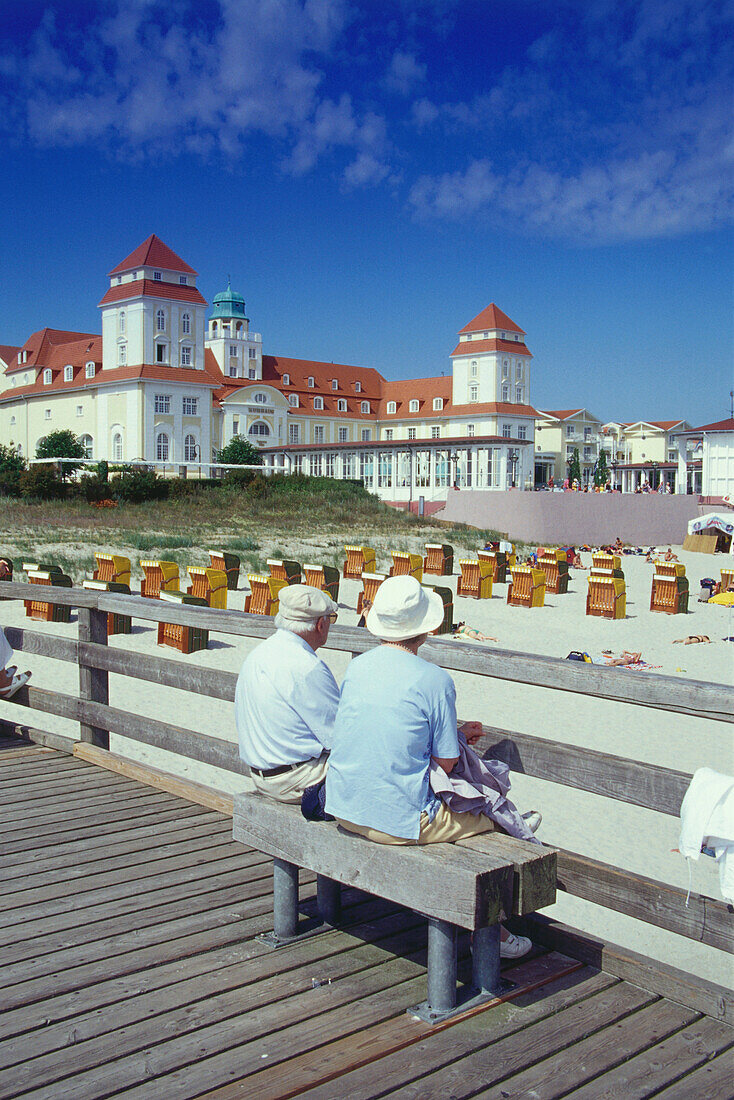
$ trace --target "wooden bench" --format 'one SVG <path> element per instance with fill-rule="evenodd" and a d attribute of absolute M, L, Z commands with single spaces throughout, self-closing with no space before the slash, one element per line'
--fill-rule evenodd
<path fill-rule="evenodd" d="M 361 615 L 364 608 L 365 601 L 373 602 L 377 591 L 383 581 L 387 579 L 387 575 L 375 573 L 366 572 L 362 574 L 363 590 L 358 595 L 356 612 Z"/>
<path fill-rule="evenodd" d="M 340 577 L 339 570 L 335 567 L 309 563 L 304 563 L 304 584 L 326 592 L 337 603 L 339 595 L 339 581 Z"/>
<path fill-rule="evenodd" d="M 177 563 L 159 560 L 141 560 L 140 565 L 143 570 L 144 576 L 141 586 L 141 597 L 159 599 L 161 591 L 179 591 L 179 568 Z"/>
<path fill-rule="evenodd" d="M 423 572 L 434 575 L 448 576 L 453 575 L 454 549 L 451 544 L 425 544 L 426 555 L 423 560 Z"/>
<path fill-rule="evenodd" d="M 370 547 L 347 544 L 345 548 L 346 557 L 343 567 L 343 579 L 360 579 L 365 571 L 369 572 L 376 570 L 376 558 L 375 551 Z"/>
<path fill-rule="evenodd" d="M 507 554 L 505 551 L 485 550 L 477 550 L 477 560 L 490 562 L 492 566 L 492 575 L 494 583 L 506 583 L 508 567 Z"/>
<path fill-rule="evenodd" d="M 425 585 L 425 587 L 438 594 L 444 605 L 444 617 L 439 627 L 432 631 L 432 635 L 451 634 L 453 627 L 453 594 L 451 589 L 443 586 Z"/>
<path fill-rule="evenodd" d="M 131 572 L 130 559 L 123 556 L 95 552 L 95 558 L 97 566 L 93 573 L 93 579 L 105 582 L 110 582 L 125 585 L 129 588 L 131 583 Z"/>
<path fill-rule="evenodd" d="M 269 570 L 270 576 L 278 580 L 284 580 L 288 585 L 301 583 L 302 572 L 302 568 L 300 563 L 294 560 L 286 559 L 267 559 L 266 562 Z"/>
<path fill-rule="evenodd" d="M 685 566 L 679 563 L 659 561 L 654 561 L 655 572 L 652 581 L 650 604 L 650 610 L 670 614 L 688 613 L 689 585 L 685 572 Z"/>
<path fill-rule="evenodd" d="M 227 579 L 227 586 L 228 590 L 237 590 L 239 578 L 240 566 L 241 562 L 239 557 L 233 553 L 220 550 L 211 550 L 206 551 L 209 555 L 212 568 L 226 572 Z"/>
<path fill-rule="evenodd" d="M 188 572 L 192 582 L 188 589 L 188 594 L 204 600 L 208 607 L 227 610 L 227 596 L 228 586 L 226 573 L 222 570 L 196 566 L 188 566 Z"/>
<path fill-rule="evenodd" d="M 491 562 L 477 559 L 459 559 L 460 574 L 457 584 L 457 596 L 464 596 L 476 599 L 488 599 L 492 597 L 493 579 L 493 568 Z"/>
<path fill-rule="evenodd" d="M 107 636 L 118 634 L 132 634 L 132 620 L 131 616 L 115 612 L 107 612 Z M 111 581 L 94 579 L 82 581 L 83 588 L 94 591 L 103 591 L 131 595 L 130 585 Z"/>
<path fill-rule="evenodd" d="M 71 606 L 54 604 L 37 599 L 32 599 L 24 601 L 26 617 L 36 620 L 59 623 L 63 622 L 67 623 L 71 621 Z M 52 586 L 68 588 L 73 587 L 72 578 L 62 573 L 58 567 L 54 567 L 53 570 L 27 570 L 27 578 L 29 583 L 42 586 Z"/>
<path fill-rule="evenodd" d="M 324 929 L 340 924 L 341 885 L 354 887 L 419 912 L 428 919 L 427 1000 L 407 1011 L 433 1024 L 492 998 L 507 988 L 500 976 L 500 922 L 508 917 L 530 914 L 556 901 L 556 851 L 498 833 L 472 837 L 458 843 L 417 846 L 385 846 L 344 831 L 334 822 L 305 822 L 299 807 L 278 803 L 259 794 L 245 793 L 234 797 L 233 838 L 273 858 L 273 890 L 274 928 L 264 939 L 274 947 L 291 943 L 301 934 L 314 931 L 313 922 L 299 922 L 298 881 L 299 867 L 317 874 L 317 907 Z M 457 934 L 461 929 L 473 932 L 473 986 L 457 995 Z"/>
<path fill-rule="evenodd" d="M 626 615 L 626 587 L 624 579 L 612 576 L 592 574 L 588 579 L 588 590 L 586 604 L 586 614 L 592 616 L 599 616 L 614 619 L 624 619 Z"/>
<path fill-rule="evenodd" d="M 508 587 L 507 603 L 511 605 L 520 606 L 531 608 L 544 606 L 546 583 L 545 575 L 542 570 L 523 565 L 514 567 L 511 571 L 512 578 Z"/>
<path fill-rule="evenodd" d="M 276 616 L 280 604 L 278 594 L 282 588 L 287 587 L 287 581 L 268 576 L 257 574 L 248 574 L 247 579 L 251 589 L 250 593 L 245 599 L 244 611 L 248 613 L 269 616 Z"/>
<path fill-rule="evenodd" d="M 206 649 L 208 645 L 209 635 L 208 629 L 159 621 L 158 625 L 157 640 L 158 645 L 165 645 L 187 654 Z M 198 606 L 207 606 L 206 600 L 200 597 L 176 591 L 161 591 L 159 599 L 165 602 Z"/>
<path fill-rule="evenodd" d="M 392 551 L 391 554 L 393 560 L 393 564 L 390 568 L 389 573 L 390 577 L 396 576 L 409 575 L 422 582 L 423 572 L 423 560 L 421 555 L 408 552 L 398 551 Z"/>
<path fill-rule="evenodd" d="M 569 578 L 569 567 L 565 551 L 559 550 L 547 550 L 538 557 L 538 567 L 543 571 L 546 581 L 546 590 L 556 594 L 562 594 L 567 593 Z"/>

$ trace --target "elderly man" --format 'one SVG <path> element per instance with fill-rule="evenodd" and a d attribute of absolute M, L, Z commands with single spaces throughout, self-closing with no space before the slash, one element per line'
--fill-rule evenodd
<path fill-rule="evenodd" d="M 366 617 L 366 626 L 383 644 L 353 659 L 342 682 L 341 698 L 334 728 L 333 746 L 326 782 L 326 809 L 345 829 L 382 844 L 422 844 L 454 841 L 496 828 L 489 816 L 453 812 L 432 792 L 429 776 L 432 761 L 449 774 L 459 759 L 455 685 L 447 671 L 418 657 L 417 649 L 443 621 L 444 609 L 440 596 L 422 587 L 414 577 L 402 576 L 384 580 Z M 519 958 L 533 946 L 527 938 L 513 936 L 502 927 L 501 955 Z M 469 744 L 481 737 L 481 724 L 472 722 L 461 727 Z"/>
<path fill-rule="evenodd" d="M 324 592 L 299 583 L 282 589 L 279 595 L 279 611 L 275 618 L 276 632 L 253 650 L 244 661 L 237 682 L 235 701 L 235 714 L 241 757 L 250 767 L 253 784 L 259 792 L 279 801 L 299 804 L 304 790 L 324 779 L 340 691 L 328 666 L 315 653 L 327 640 L 330 624 L 336 620 L 337 604 Z"/>

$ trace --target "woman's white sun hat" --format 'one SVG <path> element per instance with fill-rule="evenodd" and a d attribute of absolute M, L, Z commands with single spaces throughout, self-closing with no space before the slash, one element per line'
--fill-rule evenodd
<path fill-rule="evenodd" d="M 399 641 L 432 632 L 442 623 L 445 609 L 442 600 L 436 593 L 425 588 L 413 577 L 406 575 L 387 579 L 378 588 L 373 604 L 366 617 L 365 626 L 375 636 L 386 641 Z"/>

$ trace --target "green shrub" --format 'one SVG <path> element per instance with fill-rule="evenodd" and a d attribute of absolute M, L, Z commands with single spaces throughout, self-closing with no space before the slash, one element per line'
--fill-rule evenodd
<path fill-rule="evenodd" d="M 11 497 L 19 497 L 21 494 L 21 489 L 20 480 L 22 475 L 22 471 L 14 470 L 0 470 L 0 496 Z"/>
<path fill-rule="evenodd" d="M 148 535 L 132 534 L 126 540 L 130 545 L 143 552 L 148 552 L 154 550 L 188 549 L 194 546 L 193 540 L 187 536 L 174 536 L 154 534 Z"/>
<path fill-rule="evenodd" d="M 80 488 L 85 500 L 89 503 L 94 503 L 111 498 L 111 488 L 108 482 L 98 476 L 83 478 L 80 484 Z"/>
<path fill-rule="evenodd" d="M 74 432 L 68 429 L 63 429 L 50 433 L 39 441 L 36 448 L 36 458 L 54 458 L 83 459 L 85 455 L 85 448 Z M 82 466 L 82 465 L 69 462 L 62 464 L 61 477 L 63 481 Z"/>
<path fill-rule="evenodd" d="M 13 447 L 0 444 L 0 474 L 7 474 L 18 475 L 26 469 L 26 461 Z"/>
<path fill-rule="evenodd" d="M 226 471 L 223 481 L 223 485 L 227 488 L 242 490 L 246 488 L 253 480 L 256 475 L 254 470 L 230 470 Z"/>
<path fill-rule="evenodd" d="M 227 540 L 222 548 L 228 551 L 239 552 L 256 551 L 260 548 L 258 543 L 255 540 L 248 537 L 241 538 L 235 537 Z"/>
<path fill-rule="evenodd" d="M 262 455 L 249 441 L 240 435 L 236 435 L 229 442 L 217 455 L 217 461 L 226 464 L 233 464 L 262 465 Z"/>
<path fill-rule="evenodd" d="M 154 471 L 138 467 L 130 467 L 123 470 L 121 476 L 112 483 L 112 494 L 117 500 L 130 503 L 139 503 L 167 499 L 169 492 L 169 483 L 156 475 Z"/>
<path fill-rule="evenodd" d="M 107 482 L 109 477 L 109 465 L 106 460 L 102 460 L 97 463 L 96 474 L 97 478 L 102 481 Z"/>
<path fill-rule="evenodd" d="M 20 492 L 23 497 L 45 500 L 63 499 L 67 493 L 67 486 L 62 480 L 54 467 L 47 465 L 34 465 L 20 475 Z"/>
<path fill-rule="evenodd" d="M 180 478 L 176 478 L 169 481 L 169 498 L 173 500 L 180 499 L 189 499 L 193 497 L 202 497 L 212 490 L 220 488 L 222 484 L 221 480 L 209 478 L 204 478 L 196 480 L 191 480 Z"/>

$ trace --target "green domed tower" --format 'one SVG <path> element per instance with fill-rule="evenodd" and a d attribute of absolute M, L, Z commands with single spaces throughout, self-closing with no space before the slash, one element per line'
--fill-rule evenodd
<path fill-rule="evenodd" d="M 211 349 L 224 375 L 229 378 L 256 380 L 262 377 L 262 343 L 261 334 L 249 332 L 249 321 L 245 312 L 245 301 L 242 295 L 232 290 L 229 278 L 227 288 L 214 297 L 212 312 L 208 321 L 206 346 Z"/>

